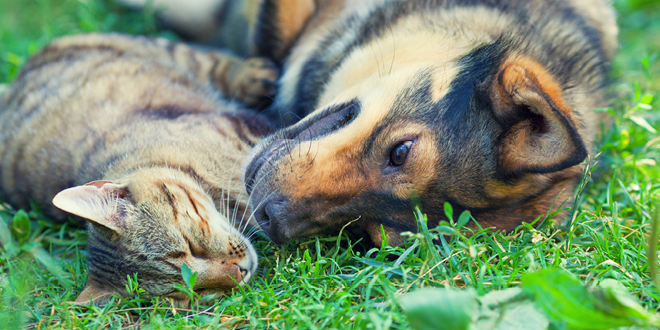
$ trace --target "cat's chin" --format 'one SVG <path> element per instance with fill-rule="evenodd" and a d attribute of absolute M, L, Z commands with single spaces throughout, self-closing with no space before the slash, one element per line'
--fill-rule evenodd
<path fill-rule="evenodd" d="M 212 306 L 219 299 L 224 295 L 232 292 L 235 288 L 229 289 L 208 289 L 196 290 L 195 293 L 201 298 L 196 303 L 202 306 Z M 176 308 L 185 309 L 192 307 L 190 301 L 189 297 L 184 293 L 180 292 L 181 293 L 171 296 L 162 297 L 162 299 L 167 301 L 170 305 Z"/>
<path fill-rule="evenodd" d="M 113 297 L 119 299 L 127 297 L 115 292 L 116 293 L 106 293 L 97 298 L 91 299 L 88 296 L 81 299 L 80 295 L 75 301 L 67 301 L 66 304 L 82 307 L 88 306 L 92 304 L 96 306 L 103 306 L 111 303 Z M 196 302 L 201 306 L 211 306 L 224 295 L 232 292 L 235 289 L 227 289 L 223 290 L 202 290 L 196 291 L 196 294 L 202 298 Z M 188 309 L 192 307 L 188 296 L 183 293 L 178 294 L 161 296 L 159 300 L 163 302 L 168 306 L 180 309 Z M 147 296 L 144 298 L 150 298 L 153 303 L 158 296 Z"/>
<path fill-rule="evenodd" d="M 111 288 L 99 285 L 96 281 L 90 280 L 75 301 L 68 301 L 67 304 L 83 307 L 88 306 L 92 304 L 96 306 L 103 306 L 113 301 L 113 298 L 121 299 L 127 297 L 125 292 L 121 292 L 113 291 Z M 179 291 L 173 291 L 164 295 L 154 295 L 146 294 L 141 297 L 153 300 L 160 296 L 159 300 L 172 307 L 182 309 L 187 309 L 191 307 L 190 298 L 186 293 Z M 208 288 L 195 290 L 195 294 L 201 298 L 196 303 L 202 306 L 208 306 L 212 305 L 225 294 L 229 294 L 238 288 L 238 286 L 233 288 Z M 243 287 L 246 281 L 240 281 L 239 286 Z"/>

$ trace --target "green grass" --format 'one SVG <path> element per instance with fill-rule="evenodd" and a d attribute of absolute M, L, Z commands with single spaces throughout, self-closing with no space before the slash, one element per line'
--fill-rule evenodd
<path fill-rule="evenodd" d="M 621 49 L 613 64 L 613 108 L 602 110 L 612 112 L 615 125 L 599 137 L 601 153 L 585 173 L 585 184 L 580 191 L 570 224 L 563 226 L 553 224 L 551 214 L 537 230 L 528 225 L 508 234 L 479 231 L 480 235 L 452 235 L 444 247 L 429 246 L 423 235 L 414 236 L 405 246 L 373 249 L 346 236 L 303 239 L 277 247 L 259 238 L 254 244 L 262 256 L 257 277 L 244 289 L 223 297 L 212 306 L 193 306 L 191 310 L 175 309 L 164 301 L 143 299 L 135 287 L 128 288 L 130 298 L 118 299 L 104 307 L 79 308 L 64 303 L 76 298 L 85 281 L 85 231 L 69 224 L 54 224 L 45 219 L 36 206 L 27 213 L 0 206 L 0 238 L 3 244 L 0 254 L 0 328 L 14 329 L 18 327 L 78 329 L 147 327 L 158 328 L 256 328 L 289 329 L 295 327 L 314 329 L 406 329 L 410 327 L 398 300 L 402 294 L 423 287 L 473 288 L 478 295 L 519 285 L 523 274 L 549 267 L 563 268 L 590 285 L 606 279 L 616 279 L 649 310 L 655 312 L 660 307 L 660 294 L 650 274 L 652 266 L 647 259 L 647 233 L 651 228 L 654 203 L 660 196 L 660 135 L 655 131 L 660 123 L 660 2 L 647 0 L 620 0 L 616 2 L 621 30 Z M 107 2 L 96 0 L 1 0 L 0 5 L 0 83 L 10 83 L 28 56 L 57 36 L 94 31 L 118 31 L 137 34 L 172 35 L 156 31 L 152 14 L 127 11 Z M 456 224 L 447 224 L 435 230 L 443 233 L 467 231 Z"/>

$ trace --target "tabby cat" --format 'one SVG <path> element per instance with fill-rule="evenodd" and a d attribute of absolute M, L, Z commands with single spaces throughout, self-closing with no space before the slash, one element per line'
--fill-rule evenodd
<path fill-rule="evenodd" d="M 102 303 L 114 293 L 122 294 L 128 276 L 137 273 L 139 284 L 149 295 L 172 298 L 177 304 L 188 304 L 186 296 L 173 288 L 173 283 L 182 283 L 181 268 L 184 263 L 199 274 L 194 288 L 200 295 L 219 294 L 251 279 L 257 266 L 257 256 L 248 239 L 240 233 L 248 226 L 247 198 L 240 180 L 240 164 L 246 154 L 270 129 L 269 124 L 238 103 L 224 100 L 223 95 L 253 104 L 271 91 L 278 74 L 269 61 L 256 58 L 244 60 L 212 52 L 202 53 L 183 44 L 160 39 L 111 35 L 92 34 L 61 38 L 45 47 L 29 60 L 11 87 L 0 96 L 0 198 L 17 208 L 28 208 L 30 198 L 40 203 L 53 219 L 62 220 L 70 213 L 89 221 L 88 280 L 76 303 Z"/>

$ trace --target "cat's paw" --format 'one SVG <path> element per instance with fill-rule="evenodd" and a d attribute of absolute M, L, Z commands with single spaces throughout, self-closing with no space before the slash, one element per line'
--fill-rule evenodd
<path fill-rule="evenodd" d="M 264 58 L 249 58 L 237 65 L 230 78 L 231 85 L 232 85 L 230 97 L 238 100 L 248 105 L 254 106 L 259 104 L 265 100 L 270 99 L 275 95 L 277 83 L 280 73 L 278 66 L 273 62 Z"/>

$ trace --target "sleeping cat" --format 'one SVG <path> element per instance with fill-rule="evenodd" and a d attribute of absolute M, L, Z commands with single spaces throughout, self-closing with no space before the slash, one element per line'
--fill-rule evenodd
<path fill-rule="evenodd" d="M 198 274 L 195 291 L 202 295 L 221 293 L 249 280 L 257 267 L 257 256 L 248 239 L 240 233 L 247 227 L 251 215 L 240 179 L 240 163 L 251 147 L 270 131 L 269 124 L 237 103 L 224 100 L 222 95 L 254 104 L 270 92 L 277 75 L 270 62 L 260 59 L 243 60 L 216 53 L 202 53 L 182 44 L 159 39 L 94 34 L 61 38 L 47 46 L 29 60 L 11 87 L 0 96 L 0 198 L 17 208 L 28 208 L 30 199 L 36 199 L 55 220 L 62 220 L 70 213 L 88 220 L 89 235 L 88 256 L 89 273 L 85 288 L 76 303 L 102 303 L 114 293 L 122 294 L 128 276 L 137 273 L 139 284 L 149 295 L 169 297 L 179 304 L 187 304 L 186 296 L 173 288 L 173 283 L 182 283 L 181 267 L 185 263 Z"/>

